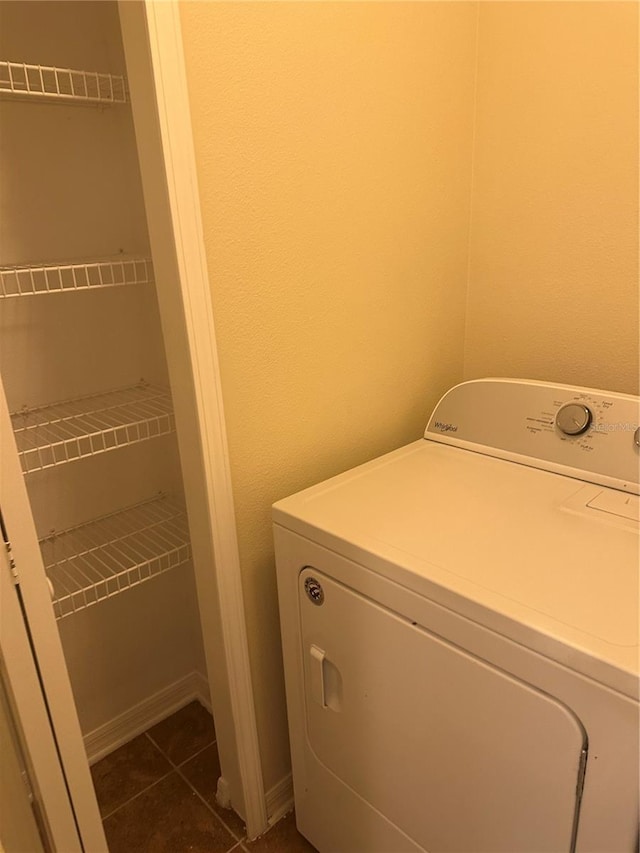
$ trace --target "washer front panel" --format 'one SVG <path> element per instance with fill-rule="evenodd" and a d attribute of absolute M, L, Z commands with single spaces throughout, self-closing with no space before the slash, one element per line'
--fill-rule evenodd
<path fill-rule="evenodd" d="M 371 853 L 419 853 L 424 850 L 382 812 L 372 806 L 325 765 L 312 747 L 307 728 L 309 696 L 317 695 L 317 683 L 305 672 L 310 666 L 309 651 L 302 642 L 301 579 L 307 569 L 327 593 L 326 576 L 349 589 L 367 603 L 374 602 L 408 622 L 426 626 L 432 635 L 522 682 L 551 697 L 574 714 L 584 726 L 589 740 L 589 755 L 579 819 L 576 853 L 634 853 L 638 842 L 638 765 L 640 721 L 638 703 L 575 672 L 570 658 L 564 666 L 503 637 L 410 589 L 394 583 L 367 565 L 362 565 L 277 525 L 274 529 L 276 547 L 279 597 L 297 820 L 300 830 L 320 850 L 335 853 L 351 853 L 355 850 Z M 330 643 L 335 634 L 333 625 L 321 627 L 327 634 L 306 635 L 315 648 L 314 664 L 322 660 L 328 674 L 325 693 L 327 706 L 335 712 L 340 703 L 340 680 L 346 697 L 346 680 Z M 353 652 L 365 653 L 375 632 L 357 630 L 355 620 L 345 627 L 353 633 Z M 313 605 L 305 595 L 305 605 L 321 614 L 326 605 Z M 403 672 L 403 657 L 397 656 L 398 675 Z"/>

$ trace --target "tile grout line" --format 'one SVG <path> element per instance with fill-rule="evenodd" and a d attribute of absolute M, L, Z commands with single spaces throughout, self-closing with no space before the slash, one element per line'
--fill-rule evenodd
<path fill-rule="evenodd" d="M 239 839 L 233 831 L 222 820 L 209 805 L 199 793 L 189 782 L 179 770 L 177 766 L 172 766 L 168 773 L 164 775 L 109 813 L 101 818 L 103 823 L 123 808 L 144 794 L 174 773 L 180 777 L 201 801 L 208 810 L 231 836 L 233 840 L 231 845 L 224 853 L 235 853 L 235 851 L 247 851 L 243 844 L 244 837 Z"/>
<path fill-rule="evenodd" d="M 200 749 L 188 758 L 180 762 L 180 764 L 175 765 L 177 769 L 190 761 L 198 756 L 207 749 L 208 749 L 212 746 L 216 746 L 217 742 L 218 741 L 214 740 L 212 742 L 206 745 Z"/>
<path fill-rule="evenodd" d="M 196 795 L 211 813 L 231 835 L 235 840 L 237 844 L 241 844 L 246 837 L 246 835 L 239 838 L 236 834 L 224 821 L 204 798 L 196 788 L 192 785 L 187 777 L 181 772 L 179 767 L 174 768 L 178 774 L 185 782 L 188 786 Z"/>
<path fill-rule="evenodd" d="M 137 793 L 108 813 L 102 817 L 102 822 L 111 817 L 117 812 L 151 789 L 169 776 L 177 769 L 172 766 L 169 771 Z"/>
<path fill-rule="evenodd" d="M 106 814 L 101 816 L 101 821 L 103 822 L 114 814 L 160 782 L 168 777 L 172 772 L 177 771 L 180 765 L 176 765 L 146 731 L 141 734 L 147 737 L 154 748 L 168 761 L 170 768 L 167 772 L 128 799 Z M 195 757 L 210 746 L 216 744 L 215 738 L 210 744 L 208 744 L 189 758 L 182 762 L 183 764 Z M 232 832 L 233 838 L 237 836 Z M 178 774 L 184 779 L 184 775 Z"/>
<path fill-rule="evenodd" d="M 216 744 L 217 742 L 215 738 L 209 743 L 178 764 L 175 763 L 172 759 L 153 738 L 148 731 L 142 733 L 148 738 L 151 743 L 169 762 L 174 769 L 178 769 L 178 767 L 194 758 L 203 751 L 211 746 Z"/>
<path fill-rule="evenodd" d="M 216 738 L 179 764 L 176 764 L 170 757 L 156 742 L 147 731 L 145 734 L 153 745 L 167 760 L 171 764 L 172 768 L 195 794 L 223 827 L 228 831 L 238 844 L 242 843 L 246 836 L 238 837 L 235 832 L 231 829 L 210 805 L 184 774 L 180 768 L 207 749 L 216 744 Z"/>

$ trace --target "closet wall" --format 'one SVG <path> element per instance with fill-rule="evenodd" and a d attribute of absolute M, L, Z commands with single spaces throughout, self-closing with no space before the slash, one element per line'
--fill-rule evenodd
<path fill-rule="evenodd" d="M 148 262 L 135 265 L 137 282 L 119 286 L 70 288 L 69 292 L 11 295 L 19 288 L 16 266 L 106 261 L 100 272 L 108 277 L 122 275 L 121 260 L 150 257 L 130 105 L 8 94 L 8 69 L 0 67 L 0 124 L 0 264 L 4 271 L 4 295 L 0 295 L 0 366 L 10 412 L 134 386 L 149 398 L 147 386 L 167 388 L 168 382 L 157 303 Z M 125 590 L 62 617 L 58 623 L 83 733 L 91 745 L 120 718 L 151 707 L 159 717 L 194 692 L 206 697 L 205 669 L 192 568 L 188 558 L 188 534 L 180 547 L 178 526 L 170 521 L 119 547 L 119 559 L 144 566 L 112 580 L 108 591 Z M 166 494 L 181 500 L 182 483 L 174 433 L 143 440 L 136 439 L 171 430 L 172 415 L 160 411 L 158 400 L 146 399 L 131 410 L 134 425 L 96 440 L 91 450 L 122 442 L 120 447 L 24 474 L 40 538 Z M 0 5 L 0 60 L 126 75 L 115 2 L 5 2 Z M 65 613 L 105 592 L 104 584 L 57 605 Z M 49 461 L 48 451 L 23 456 L 23 467 L 39 468 L 41 460 Z M 45 547 L 59 560 L 65 546 L 61 538 Z M 21 273 L 20 281 L 42 286 L 43 275 Z M 57 449 L 58 458 L 77 456 L 77 445 Z M 69 271 L 50 275 L 49 281 L 71 283 Z M 113 536 L 122 536 L 129 521 L 118 521 Z M 101 414 L 86 419 L 90 432 L 105 415 Z M 150 573 L 152 578 L 127 589 L 129 583 Z M 13 68 L 13 88 L 20 88 L 20 72 Z M 85 284 L 87 272 L 79 269 L 76 281 Z M 86 561 L 76 572 L 90 573 Z M 94 266 L 88 274 L 94 282 L 98 274 Z"/>

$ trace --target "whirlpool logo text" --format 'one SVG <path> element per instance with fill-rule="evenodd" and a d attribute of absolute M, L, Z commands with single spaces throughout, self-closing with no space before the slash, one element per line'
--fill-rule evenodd
<path fill-rule="evenodd" d="M 442 432 L 457 432 L 458 426 L 451 423 L 446 423 L 437 421 L 434 423 L 434 427 Z"/>

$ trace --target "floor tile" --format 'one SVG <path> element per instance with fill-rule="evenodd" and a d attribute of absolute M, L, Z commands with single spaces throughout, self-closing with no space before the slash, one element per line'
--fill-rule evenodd
<path fill-rule="evenodd" d="M 167 760 L 145 735 L 140 735 L 93 765 L 91 771 L 101 814 L 107 815 L 171 771 L 171 765 Z"/>
<path fill-rule="evenodd" d="M 239 839 L 246 836 L 245 826 L 242 820 L 233 810 L 220 807 L 216 801 L 216 792 L 217 782 L 221 772 L 217 749 L 216 745 L 211 745 L 180 766 L 180 771 L 228 827 Z"/>
<path fill-rule="evenodd" d="M 190 758 L 215 741 L 215 730 L 212 716 L 199 702 L 195 700 L 146 732 L 158 746 L 174 764 L 180 764 Z"/>
<path fill-rule="evenodd" d="M 226 853 L 239 843 L 223 826 L 217 818 L 179 775 L 175 770 L 171 774 L 122 807 L 103 822 L 110 853 L 202 853 Z"/>
<path fill-rule="evenodd" d="M 315 853 L 316 849 L 297 831 L 295 820 L 295 814 L 292 812 L 277 823 L 264 835 L 252 842 L 243 841 L 243 844 L 250 853 Z"/>

